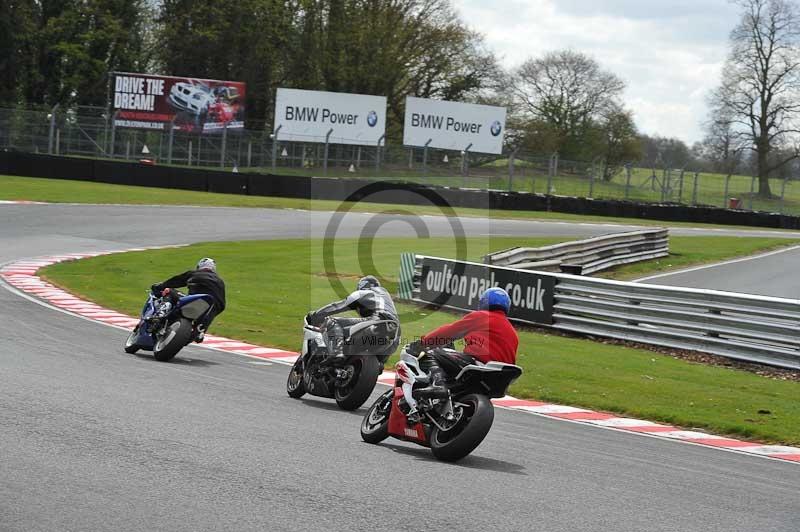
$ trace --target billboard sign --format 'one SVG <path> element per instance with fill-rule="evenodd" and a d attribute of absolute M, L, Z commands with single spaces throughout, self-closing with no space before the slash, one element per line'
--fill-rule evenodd
<path fill-rule="evenodd" d="M 181 131 L 204 133 L 222 132 L 226 125 L 230 129 L 244 129 L 244 120 L 246 85 L 242 82 L 237 82 L 128 73 L 114 73 L 112 90 L 112 107 L 115 112 L 115 126 L 166 131 L 173 120 L 175 129 Z"/>
<path fill-rule="evenodd" d="M 455 150 L 467 150 L 474 152 L 500 154 L 502 150 L 506 118 L 506 108 L 500 107 L 426 99 L 408 96 L 406 102 L 404 129 L 404 144 L 408 146 L 428 146 L 436 148 Z"/>
<path fill-rule="evenodd" d="M 279 130 L 277 139 L 285 141 L 324 142 L 330 131 L 329 143 L 342 144 L 376 145 L 385 134 L 387 97 L 380 96 L 340 93 L 296 89 L 278 88 L 276 97 L 274 130 Z"/>
<path fill-rule="evenodd" d="M 538 272 L 506 268 L 482 264 L 428 257 L 422 259 L 419 300 L 436 305 L 465 310 L 477 310 L 479 299 L 484 290 L 493 287 L 501 287 L 509 293 L 512 305 L 509 314 L 509 318 L 530 323 L 553 324 L 553 306 L 556 277 Z"/>

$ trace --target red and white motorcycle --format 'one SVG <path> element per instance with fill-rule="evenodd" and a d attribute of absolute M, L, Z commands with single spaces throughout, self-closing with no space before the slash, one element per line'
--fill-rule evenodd
<path fill-rule="evenodd" d="M 456 461 L 470 454 L 485 438 L 494 422 L 494 407 L 489 399 L 504 397 L 508 388 L 522 373 L 520 366 L 495 362 L 483 364 L 452 349 L 434 348 L 425 351 L 418 357 L 410 354 L 406 345 L 401 352 L 401 359 L 396 366 L 396 378 L 393 388 L 382 395 L 369 409 L 362 421 L 361 432 L 363 440 L 369 443 L 378 443 L 390 436 L 430 448 L 435 457 L 444 461 Z M 443 386 L 432 385 L 430 369 L 435 365 L 439 366 L 445 378 Z M 416 418 L 409 422 L 409 414 L 415 406 L 417 411 Z"/>

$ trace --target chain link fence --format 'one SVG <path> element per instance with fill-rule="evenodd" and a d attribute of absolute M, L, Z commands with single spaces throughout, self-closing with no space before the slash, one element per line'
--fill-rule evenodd
<path fill-rule="evenodd" d="M 428 148 L 387 145 L 358 145 L 342 143 L 325 143 L 311 138 L 306 142 L 276 140 L 270 131 L 224 129 L 218 132 L 202 134 L 173 130 L 167 125 L 164 131 L 149 131 L 114 127 L 105 107 L 58 108 L 34 108 L 20 109 L 0 108 L 0 149 L 81 157 L 102 158 L 220 169 L 243 172 L 276 172 L 292 175 L 385 179 L 453 187 L 504 190 L 601 199 L 624 199 L 632 201 L 714 206 L 795 214 L 800 214 L 800 186 L 791 179 L 771 179 L 772 198 L 758 197 L 758 181 L 755 177 L 697 172 L 684 168 L 648 168 L 636 163 L 627 164 L 609 177 L 602 156 L 589 161 L 567 161 L 554 154 L 547 156 L 517 151 L 494 155 Z"/>

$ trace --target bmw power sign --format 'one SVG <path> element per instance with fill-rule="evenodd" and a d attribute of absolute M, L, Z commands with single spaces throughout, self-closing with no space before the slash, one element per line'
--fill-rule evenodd
<path fill-rule="evenodd" d="M 501 107 L 407 97 L 404 127 L 404 144 L 410 146 L 429 146 L 437 148 L 455 150 L 466 150 L 474 152 L 501 154 L 503 146 L 503 134 L 506 118 L 506 109 Z"/>
<path fill-rule="evenodd" d="M 278 131 L 278 139 L 282 141 L 323 142 L 328 138 L 330 143 L 338 144 L 375 145 L 385 135 L 386 113 L 386 97 L 379 96 L 279 88 L 276 97 L 274 129 Z"/>

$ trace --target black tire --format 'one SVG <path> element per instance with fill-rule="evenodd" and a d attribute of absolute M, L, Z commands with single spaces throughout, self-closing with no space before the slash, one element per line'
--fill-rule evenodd
<path fill-rule="evenodd" d="M 434 427 L 430 436 L 430 445 L 432 452 L 437 459 L 450 462 L 460 460 L 472 452 L 481 443 L 488 433 L 492 425 L 494 416 L 494 408 L 488 397 L 480 394 L 470 394 L 457 401 L 469 406 L 463 407 L 463 417 L 447 431 L 441 431 L 438 427 Z"/>
<path fill-rule="evenodd" d="M 126 340 L 124 347 L 124 351 L 129 354 L 135 354 L 140 348 L 135 342 L 135 340 L 138 335 L 139 325 L 137 325 L 131 332 Z"/>
<path fill-rule="evenodd" d="M 355 410 L 364 404 L 371 394 L 377 382 L 380 371 L 381 365 L 377 357 L 369 355 L 354 357 L 351 363 L 354 367 L 354 374 L 350 381 L 346 387 L 336 387 L 334 395 L 338 406 L 344 410 Z"/>
<path fill-rule="evenodd" d="M 298 399 L 305 395 L 306 391 L 304 379 L 304 374 L 303 370 L 302 357 L 298 357 L 291 369 L 287 379 L 286 390 L 288 395 L 293 398 Z"/>
<path fill-rule="evenodd" d="M 369 409 L 362 420 L 361 429 L 361 436 L 364 441 L 371 444 L 376 444 L 381 442 L 389 436 L 388 428 L 389 424 L 389 417 L 391 410 L 391 403 L 394 392 L 394 388 L 381 395 Z"/>
<path fill-rule="evenodd" d="M 192 325 L 191 321 L 185 318 L 180 319 L 168 324 L 165 338 L 159 338 L 155 343 L 153 352 L 156 360 L 164 362 L 171 360 L 179 351 L 191 341 L 192 329 Z"/>

